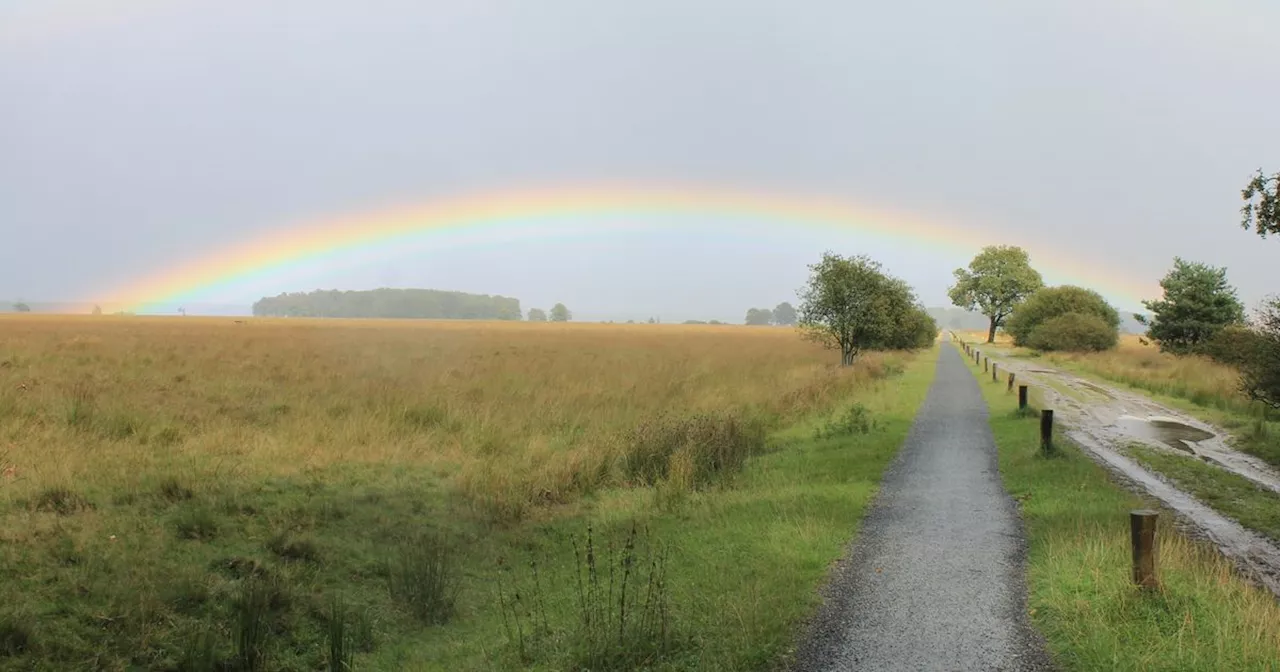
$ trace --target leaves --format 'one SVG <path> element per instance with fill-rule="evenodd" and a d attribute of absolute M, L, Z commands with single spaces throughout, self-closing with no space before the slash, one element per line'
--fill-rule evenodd
<path fill-rule="evenodd" d="M 1148 326 L 1147 336 L 1157 342 L 1162 351 L 1181 353 L 1192 352 L 1203 346 L 1227 325 L 1244 323 L 1244 310 L 1234 288 L 1227 282 L 1226 269 L 1188 261 L 1175 257 L 1174 266 L 1160 282 L 1164 295 L 1161 300 L 1144 301 L 1144 306 L 1153 314 L 1146 322 Z"/>
<path fill-rule="evenodd" d="M 1242 229 L 1252 229 L 1260 236 L 1265 238 L 1267 234 L 1280 234 L 1280 172 L 1269 176 L 1259 170 L 1242 191 L 1242 197 L 1246 202 L 1242 209 Z"/>

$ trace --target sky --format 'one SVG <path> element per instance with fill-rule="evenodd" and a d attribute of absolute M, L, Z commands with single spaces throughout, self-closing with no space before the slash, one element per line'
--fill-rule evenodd
<path fill-rule="evenodd" d="M 747 308 L 792 300 L 822 251 L 870 255 L 913 284 L 926 305 L 946 305 L 951 272 L 987 244 L 1026 244 L 1036 260 L 1078 272 L 1046 280 L 1093 286 L 1124 310 L 1154 296 L 1175 255 L 1224 267 L 1248 305 L 1279 289 L 1280 240 L 1262 240 L 1239 227 L 1240 190 L 1256 169 L 1280 170 L 1280 87 L 1274 86 L 1280 43 L 1265 28 L 1280 25 L 1280 4 L 1264 0 L 1009 0 L 856 2 L 469 0 L 465 2 L 293 0 L 0 0 L 0 300 L 110 302 L 115 291 L 271 233 L 405 204 L 429 205 L 459 196 L 613 182 L 623 184 L 719 185 L 750 193 L 805 193 L 943 223 L 954 236 L 944 246 L 893 233 L 892 225 L 817 229 L 784 219 L 747 226 L 728 217 L 645 218 L 616 227 L 603 220 L 546 225 L 535 218 L 481 234 L 425 236 L 182 294 L 183 303 L 244 309 L 260 296 L 322 288 L 425 287 L 515 296 L 528 308 L 563 302 L 585 319 L 741 319 Z"/>

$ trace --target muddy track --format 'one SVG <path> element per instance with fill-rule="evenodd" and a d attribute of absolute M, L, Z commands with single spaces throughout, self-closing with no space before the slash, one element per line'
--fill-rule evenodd
<path fill-rule="evenodd" d="M 1023 361 L 995 349 L 985 353 L 1004 372 L 1013 372 L 1017 382 L 1035 387 L 1055 413 L 1055 420 L 1066 428 L 1065 434 L 1094 459 L 1135 489 L 1141 489 L 1176 513 L 1189 530 L 1212 543 L 1248 577 L 1280 598 L 1280 547 L 1221 514 L 1124 455 L 1121 449 L 1130 443 L 1140 443 L 1161 450 L 1193 455 L 1210 464 L 1234 473 L 1280 494 L 1280 474 L 1266 462 L 1231 448 L 1225 441 L 1226 432 L 1143 396 L 1084 379 L 1076 375 L 1035 362 Z"/>

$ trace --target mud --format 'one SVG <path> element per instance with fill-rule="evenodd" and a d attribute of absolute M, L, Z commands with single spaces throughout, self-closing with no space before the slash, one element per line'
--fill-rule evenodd
<path fill-rule="evenodd" d="M 1038 361 L 1035 365 L 1004 355 L 998 359 L 1001 370 L 1012 371 L 1022 383 L 1035 386 L 1055 412 L 1055 420 L 1065 426 L 1065 434 L 1088 452 L 1091 457 L 1132 485 L 1147 492 L 1181 517 L 1200 536 L 1215 544 L 1248 577 L 1280 597 L 1280 547 L 1226 517 L 1124 456 L 1121 449 L 1130 443 L 1140 443 L 1158 450 L 1194 455 L 1213 466 L 1230 471 L 1267 489 L 1280 493 L 1280 473 L 1260 459 L 1233 449 L 1226 443 L 1226 432 L 1140 395 L 1082 379 L 1070 373 L 1046 367 Z"/>

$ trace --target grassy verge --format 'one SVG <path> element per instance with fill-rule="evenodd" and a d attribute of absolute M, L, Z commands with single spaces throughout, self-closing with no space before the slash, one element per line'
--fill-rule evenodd
<path fill-rule="evenodd" d="M 1111 482 L 1107 472 L 1070 444 L 1060 440 L 1058 457 L 1040 457 L 1037 421 L 1014 416 L 1015 398 L 977 371 L 977 375 L 991 410 L 991 426 L 998 446 L 1001 474 L 1007 489 L 1019 502 L 1029 544 L 1027 574 L 1029 608 L 1033 624 L 1043 633 L 1056 662 L 1066 670 L 1275 670 L 1280 659 L 1280 607 L 1269 593 L 1253 588 L 1238 578 L 1213 549 L 1177 534 L 1163 517 L 1159 534 L 1159 566 L 1162 588 L 1148 595 L 1131 586 L 1128 511 L 1151 504 Z"/>
<path fill-rule="evenodd" d="M 1280 495 L 1259 486 L 1243 477 L 1205 463 L 1193 457 L 1170 454 L 1132 443 L 1126 450 L 1128 454 L 1149 469 L 1170 479 L 1181 489 L 1191 494 L 1216 510 L 1249 528 L 1276 540 L 1280 540 Z"/>

